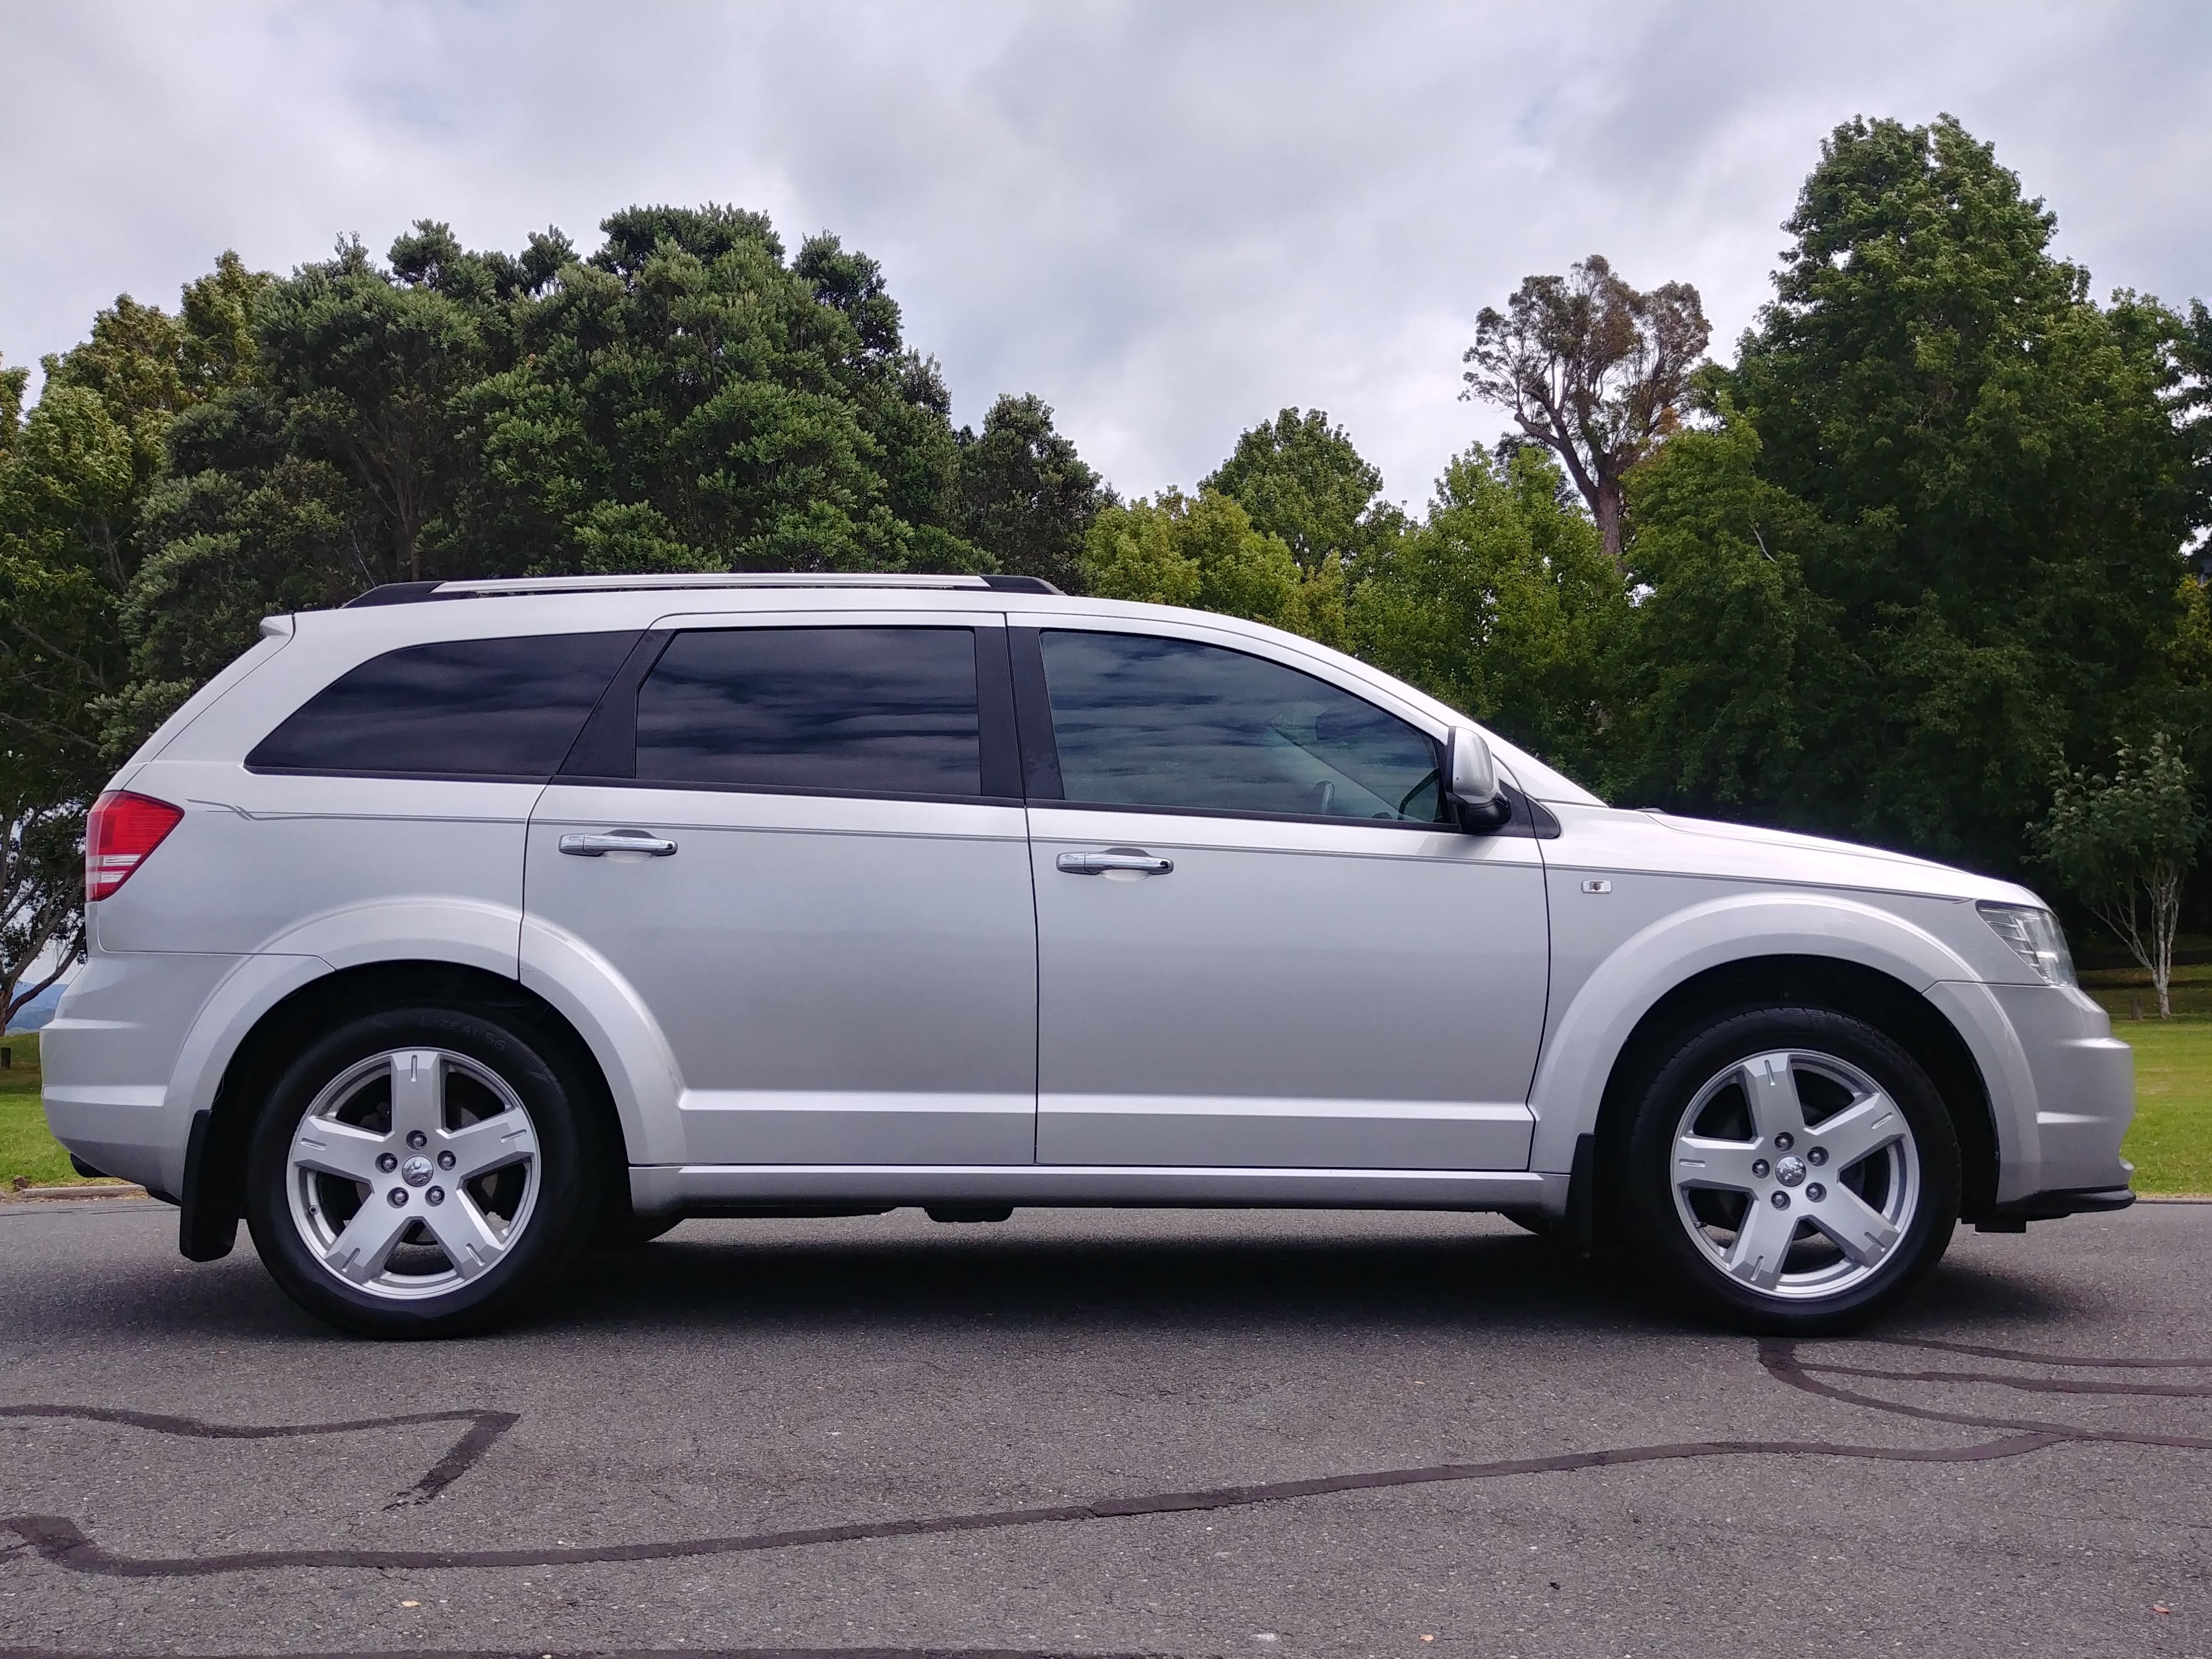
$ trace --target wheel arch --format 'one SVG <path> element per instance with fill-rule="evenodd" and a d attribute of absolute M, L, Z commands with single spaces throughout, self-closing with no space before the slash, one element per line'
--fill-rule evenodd
<path fill-rule="evenodd" d="M 246 1153 L 254 1122 L 283 1072 L 306 1042 L 335 1022 L 389 1008 L 428 1003 L 500 1015 L 522 1024 L 587 1085 L 587 1127 L 609 1155 L 620 1157 L 625 1146 L 624 1128 L 606 1071 L 581 1032 L 547 1000 L 510 977 L 477 966 L 445 960 L 387 959 L 337 969 L 296 986 L 261 1012 L 229 1054 L 204 1116 L 195 1120 L 183 1202 L 181 1248 L 193 1260 L 210 1260 L 228 1252 L 243 1212 Z M 626 1184 L 611 1183 L 627 1199 Z"/>
<path fill-rule="evenodd" d="M 1564 1175 L 1574 1169 L 1577 1145 L 1585 1134 L 1603 1140 L 1663 1035 L 1728 1008 L 1802 999 L 1867 1019 L 1904 1043 L 1935 1079 L 1959 1128 L 1969 1219 L 1996 1202 L 2002 1173 L 2034 1155 L 2034 1088 L 2018 1042 L 1971 965 L 1934 934 L 1895 913 L 1850 895 L 1800 892 L 1735 893 L 1665 915 L 1607 952 L 1553 1020 L 1529 1096 L 1537 1119 L 1530 1168 Z M 1975 999 L 1939 996 L 1942 991 L 1982 991 L 1983 1015 Z"/>
<path fill-rule="evenodd" d="M 1668 990 L 1638 1019 L 1607 1074 L 1595 1126 L 1601 1170 L 1621 1145 L 1648 1080 L 1689 1032 L 1734 1011 L 1782 1004 L 1823 1008 L 1863 1020 L 1903 1046 L 1929 1074 L 1949 1112 L 1960 1146 L 1962 1218 L 1972 1222 L 1987 1214 L 1997 1199 L 1998 1146 L 1988 1085 L 1966 1038 L 1929 999 L 1893 975 L 1847 960 L 1810 955 L 1774 955 L 1744 958 L 1698 971 Z"/>

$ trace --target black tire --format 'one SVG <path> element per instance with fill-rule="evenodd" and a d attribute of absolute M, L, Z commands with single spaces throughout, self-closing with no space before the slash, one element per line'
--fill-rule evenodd
<path fill-rule="evenodd" d="M 441 1338 L 476 1333 L 513 1316 L 560 1276 L 588 1242 L 604 1209 L 591 1084 L 521 1017 L 418 1006 L 373 1012 L 346 1022 L 310 1045 L 278 1080 L 251 1134 L 246 1164 L 246 1220 L 260 1258 L 283 1289 L 309 1312 L 349 1334 L 380 1338 Z M 464 1179 L 440 1176 L 426 1158 L 410 1158 L 392 1175 L 372 1174 L 363 1199 L 357 1182 L 295 1168 L 293 1139 L 325 1091 L 353 1087 L 364 1105 L 332 1108 L 358 1116 L 363 1136 L 396 1132 L 387 1082 L 383 1119 L 378 1118 L 375 1060 L 392 1052 L 440 1050 L 437 1117 L 461 1127 L 520 1107 L 533 1139 L 532 1157 L 467 1182 L 471 1208 L 463 1209 Z M 422 1264 L 418 1279 L 389 1267 L 365 1288 L 326 1266 L 309 1232 L 320 1243 L 396 1191 L 408 1231 L 387 1255 L 394 1262 Z M 428 1231 L 433 1219 L 451 1224 L 473 1215 L 496 1231 L 502 1200 L 517 1211 L 491 1264 L 464 1278 Z M 376 1151 L 364 1140 L 341 1148 L 351 1158 Z M 443 1140 L 422 1150 L 442 1158 Z M 398 1154 L 413 1142 L 386 1141 Z M 454 1181 L 450 1201 L 439 1182 Z M 501 1200 L 501 1190 L 526 1195 Z"/>
<path fill-rule="evenodd" d="M 1655 1286 L 1693 1315 L 1761 1334 L 1814 1335 L 1843 1332 L 1878 1316 L 1941 1257 L 1957 1224 L 1961 1161 L 1954 1124 L 1933 1081 L 1905 1048 L 1867 1022 L 1832 1010 L 1780 1005 L 1739 1011 L 1715 1018 L 1660 1058 L 1649 1072 L 1625 1138 L 1614 1147 L 1609 1185 L 1623 1226 L 1616 1236 Z M 1874 1085 L 1902 1116 L 1907 1132 L 1873 1155 L 1848 1164 L 1829 1164 L 1819 1133 L 1852 1097 L 1852 1076 Z M 1774 1146 L 1753 1123 L 1745 1077 L 1775 1075 L 1771 1061 L 1723 1084 L 1731 1068 L 1754 1058 L 1786 1054 L 1790 1100 L 1804 1099 L 1803 1143 Z M 1711 1139 L 1763 1177 L 1740 1193 L 1676 1187 L 1677 1134 L 1686 1130 Z M 1811 1220 L 1859 1217 L 1840 1210 L 1847 1194 L 1887 1222 L 1895 1237 L 1876 1260 L 1861 1261 Z M 1756 1248 L 1773 1234 L 1744 1231 L 1744 1222 L 1782 1231 L 1778 1256 Z M 1727 1253 L 1744 1258 L 1734 1273 L 1720 1257 Z M 1761 1273 L 1778 1273 L 1771 1286 L 1760 1284 Z M 1765 1160 L 1747 1162 L 1764 1146 Z M 1685 1117 L 1702 1097 L 1696 1120 Z"/>

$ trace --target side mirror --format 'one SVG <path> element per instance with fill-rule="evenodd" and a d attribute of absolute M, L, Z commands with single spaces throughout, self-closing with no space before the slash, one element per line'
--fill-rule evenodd
<path fill-rule="evenodd" d="M 1511 807 L 1501 787 L 1495 760 L 1481 734 L 1471 726 L 1455 726 L 1449 733 L 1445 772 L 1447 794 L 1458 810 L 1462 821 L 1469 830 L 1495 830 L 1510 817 Z"/>

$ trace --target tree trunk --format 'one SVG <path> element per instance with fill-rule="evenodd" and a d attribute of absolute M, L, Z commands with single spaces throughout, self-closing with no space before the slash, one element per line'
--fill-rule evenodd
<path fill-rule="evenodd" d="M 1624 536 L 1625 502 L 1623 490 L 1618 481 L 1607 479 L 1599 482 L 1592 503 L 1595 517 L 1600 530 L 1605 551 L 1625 576 Z"/>

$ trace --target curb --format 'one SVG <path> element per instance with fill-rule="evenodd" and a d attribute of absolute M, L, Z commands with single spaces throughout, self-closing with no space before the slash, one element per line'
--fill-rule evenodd
<path fill-rule="evenodd" d="M 144 1199 L 150 1195 L 143 1187 L 135 1184 L 38 1187 L 0 1190 L 0 1198 L 38 1201 L 76 1201 L 112 1199 Z"/>

